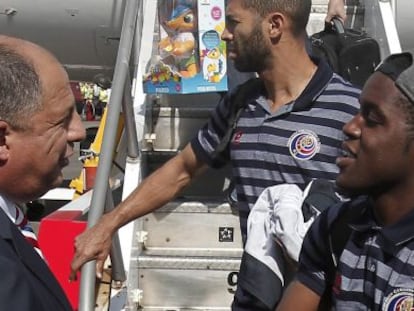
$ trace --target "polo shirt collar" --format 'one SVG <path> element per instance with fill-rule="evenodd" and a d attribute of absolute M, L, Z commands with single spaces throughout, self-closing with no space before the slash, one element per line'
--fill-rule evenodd
<path fill-rule="evenodd" d="M 312 61 L 317 65 L 317 69 L 315 73 L 306 87 L 300 95 L 294 102 L 293 106 L 292 111 L 299 111 L 309 109 L 312 107 L 313 103 L 320 95 L 325 89 L 328 85 L 333 75 L 333 71 L 325 61 L 318 58 L 311 57 Z"/>
<path fill-rule="evenodd" d="M 397 246 L 414 239 L 414 210 L 409 213 L 405 216 L 398 222 L 392 225 L 384 227 L 380 226 L 375 220 L 374 207 L 372 200 L 368 199 L 367 200 L 364 208 L 362 208 L 360 214 L 352 218 L 350 225 L 353 229 L 357 231 L 362 232 L 370 230 L 374 230 L 378 231 L 383 238 L 387 248 L 389 247 L 393 249 Z"/>
<path fill-rule="evenodd" d="M 376 230 L 380 229 L 380 228 L 375 221 L 374 215 L 372 214 L 371 203 L 369 198 L 364 197 L 361 204 L 357 205 L 361 207 L 357 209 L 352 207 L 347 208 L 353 208 L 352 215 L 350 216 L 349 225 L 352 229 L 358 232 L 365 232 L 371 230 Z"/>
<path fill-rule="evenodd" d="M 414 219 L 414 210 L 405 215 L 398 223 L 382 228 L 382 233 L 385 237 L 396 245 L 400 245 L 410 240 L 414 239 L 414 225 L 413 227 Z"/>
<path fill-rule="evenodd" d="M 300 111 L 310 109 L 316 100 L 325 89 L 328 85 L 331 80 L 333 75 L 333 71 L 329 66 L 327 62 L 321 59 L 311 57 L 312 61 L 317 65 L 317 69 L 306 87 L 296 100 L 289 104 L 282 106 L 276 114 L 279 115 L 292 111 Z M 258 94 L 262 94 L 255 100 L 267 111 L 269 111 L 268 104 L 266 98 L 266 91 L 264 85 Z"/>

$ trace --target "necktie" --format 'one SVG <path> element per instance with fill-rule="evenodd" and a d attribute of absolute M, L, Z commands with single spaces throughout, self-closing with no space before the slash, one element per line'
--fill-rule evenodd
<path fill-rule="evenodd" d="M 43 255 L 40 248 L 36 235 L 33 230 L 33 229 L 29 223 L 27 217 L 17 205 L 14 205 L 15 209 L 15 214 L 16 216 L 14 221 L 17 227 L 18 227 L 28 243 L 33 246 L 33 247 L 39 255 L 43 258 Z"/>
<path fill-rule="evenodd" d="M 23 212 L 22 209 L 13 202 L 9 200 L 5 197 L 0 195 L 0 207 L 6 214 L 9 218 L 19 229 L 22 234 L 25 238 L 28 243 L 33 246 L 37 253 L 44 259 L 43 255 L 41 251 L 38 243 L 37 238 L 26 216 Z"/>

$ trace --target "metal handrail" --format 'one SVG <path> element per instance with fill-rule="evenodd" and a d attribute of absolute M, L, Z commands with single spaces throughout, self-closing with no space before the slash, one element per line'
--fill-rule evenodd
<path fill-rule="evenodd" d="M 95 181 L 94 190 L 88 215 L 88 228 L 94 226 L 98 221 L 104 212 L 105 202 L 109 188 L 109 177 L 112 164 L 113 150 L 115 150 L 116 133 L 121 109 L 122 102 L 126 105 L 131 104 L 131 100 L 123 97 L 125 89 L 130 90 L 130 81 L 127 81 L 131 53 L 136 26 L 139 5 L 141 1 L 137 0 L 127 0 L 126 3 L 120 41 L 118 51 L 115 67 L 111 95 L 109 100 L 107 116 L 103 138 L 100 158 Z M 81 277 L 79 299 L 79 311 L 92 311 L 95 307 L 95 270 L 96 262 L 92 261 L 85 264 L 81 271 Z M 130 126 L 132 122 L 128 122 L 128 127 L 126 130 L 130 131 L 127 136 L 129 140 L 128 145 L 132 152 L 131 156 L 138 156 L 138 147 L 133 143 L 133 139 L 137 145 L 136 134 L 133 136 L 134 129 Z M 125 118 L 133 118 L 133 114 L 125 114 Z"/>
<path fill-rule="evenodd" d="M 365 7 L 364 22 L 364 30 L 371 36 L 376 39 L 380 46 L 381 54 L 381 59 L 391 54 L 401 52 L 401 45 L 394 15 L 395 15 L 395 7 L 392 7 L 394 1 L 386 0 L 365 0 L 364 3 Z"/>

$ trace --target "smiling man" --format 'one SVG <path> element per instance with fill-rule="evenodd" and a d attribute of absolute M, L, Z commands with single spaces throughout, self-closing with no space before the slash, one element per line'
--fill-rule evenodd
<path fill-rule="evenodd" d="M 33 239 L 25 239 L 23 235 L 27 228 L 26 221 L 17 205 L 40 197 L 49 190 L 58 186 L 63 180 L 62 169 L 69 163 L 69 159 L 73 152 L 73 144 L 85 138 L 85 131 L 80 118 L 75 109 L 75 103 L 66 72 L 54 56 L 39 46 L 27 41 L 0 35 L 0 277 L 0 310 L 33 311 L 68 311 L 72 309 L 62 289 L 44 261 L 33 248 Z"/>
<path fill-rule="evenodd" d="M 340 171 L 336 184 L 355 197 L 338 208 L 330 208 L 317 219 L 306 236 L 302 249 L 297 277 L 287 290 L 277 310 L 317 310 L 320 302 L 332 301 L 327 309 L 344 310 L 412 310 L 414 303 L 414 116 L 414 70 L 413 59 L 414 51 L 389 56 L 369 79 L 364 87 L 360 98 L 361 110 L 343 129 L 347 137 L 343 144 L 344 154 L 336 160 Z M 332 250 L 339 241 L 334 239 L 335 226 L 344 221 L 343 237 L 344 241 L 342 249 L 338 252 Z M 330 255 L 335 255 L 338 263 L 335 268 Z"/>

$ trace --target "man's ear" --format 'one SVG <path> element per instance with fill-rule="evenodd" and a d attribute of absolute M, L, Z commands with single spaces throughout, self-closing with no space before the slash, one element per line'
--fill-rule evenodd
<path fill-rule="evenodd" d="M 284 15 L 276 12 L 274 13 L 269 14 L 267 21 L 268 21 L 269 32 L 268 32 L 271 39 L 275 39 L 279 38 L 281 34 L 284 30 L 286 26 L 286 19 Z"/>
<path fill-rule="evenodd" d="M 6 161 L 8 161 L 7 160 L 9 156 L 9 151 L 8 147 L 6 143 L 6 135 L 9 129 L 9 126 L 7 122 L 0 120 L 0 163 Z"/>

